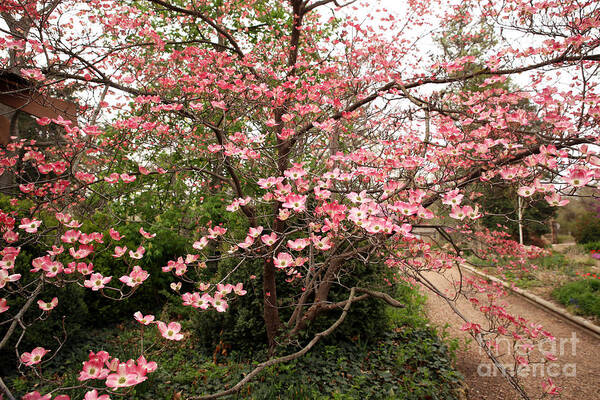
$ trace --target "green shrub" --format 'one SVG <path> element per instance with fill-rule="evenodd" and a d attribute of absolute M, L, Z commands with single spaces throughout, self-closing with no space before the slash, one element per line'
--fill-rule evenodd
<path fill-rule="evenodd" d="M 483 226 L 492 230 L 498 230 L 499 225 L 507 226 L 507 231 L 515 241 L 519 239 L 519 228 L 517 216 L 517 201 L 518 197 L 515 187 L 504 182 L 498 178 L 494 178 L 491 185 L 486 185 L 480 184 L 477 191 L 480 191 L 485 194 L 477 200 L 487 212 L 479 221 Z M 531 244 L 540 245 L 539 236 L 549 233 L 549 226 L 545 222 L 556 215 L 557 208 L 551 206 L 541 197 L 532 196 L 524 203 L 522 219 L 523 225 L 524 240 L 526 244 Z"/>
<path fill-rule="evenodd" d="M 49 301 L 54 297 L 59 297 L 59 305 L 42 320 L 37 320 L 26 331 L 20 342 L 19 347 L 20 352 L 28 351 L 39 346 L 50 349 L 56 349 L 62 341 L 64 347 L 70 347 L 79 343 L 88 315 L 88 310 L 83 298 L 84 289 L 78 286 L 71 285 L 64 288 L 58 288 L 46 285 L 38 298 Z M 0 376 L 14 371 L 17 361 L 14 346 L 18 341 L 22 331 L 17 327 L 16 331 L 0 354 Z M 27 325 L 43 314 L 35 302 L 24 315 L 23 320 Z M 22 298 L 10 305 L 17 309 L 25 303 Z M 9 325 L 0 326 L 0 337 L 3 337 Z"/>
<path fill-rule="evenodd" d="M 172 279 L 160 269 L 169 260 L 185 252 L 185 241 L 169 231 L 160 231 L 152 241 L 146 244 L 147 250 L 144 258 L 138 263 L 150 273 L 149 277 L 127 301 L 116 301 L 105 298 L 98 293 L 74 284 L 68 284 L 58 287 L 46 282 L 38 298 L 48 302 L 54 297 L 58 297 L 59 305 L 42 320 L 37 320 L 42 313 L 35 302 L 24 316 L 24 322 L 28 325 L 34 321 L 21 340 L 19 347 L 21 352 L 40 346 L 54 350 L 64 340 L 63 347 L 73 346 L 82 339 L 82 327 L 95 329 L 131 320 L 134 312 L 140 310 L 147 314 L 161 309 L 166 301 L 166 290 Z M 15 264 L 15 273 L 22 274 L 21 283 L 25 285 L 32 282 L 39 275 L 30 273 L 31 262 L 34 258 L 46 255 L 46 248 L 41 244 L 23 246 Z M 121 261 L 111 256 L 112 252 L 103 251 L 93 257 L 94 270 L 113 277 L 113 282 L 126 272 L 127 266 Z M 19 327 L 0 355 L 0 373 L 14 370 L 17 361 L 13 347 L 22 332 Z M 138 232 L 139 226 L 131 225 L 120 230 L 126 236 L 122 241 L 128 248 L 137 247 L 140 236 Z M 11 298 L 11 308 L 16 311 L 25 303 L 26 299 L 19 297 Z M 8 325 L 0 326 L 0 336 L 8 329 Z M 92 227 L 85 231 L 93 231 Z"/>
<path fill-rule="evenodd" d="M 394 399 L 415 400 L 428 398 L 449 400 L 457 398 L 455 391 L 461 376 L 452 368 L 448 349 L 430 329 L 409 329 L 394 332 L 386 331 L 378 341 L 368 346 L 359 342 L 339 342 L 335 345 L 321 344 L 304 357 L 285 365 L 278 365 L 264 372 L 264 382 L 254 382 L 249 389 L 250 396 L 240 396 L 240 398 L 265 399 L 376 399 Z"/>
<path fill-rule="evenodd" d="M 587 253 L 589 253 L 593 251 L 593 250 L 600 251 L 600 240 L 598 241 L 594 241 L 583 244 L 582 246 L 586 252 Z"/>
<path fill-rule="evenodd" d="M 558 234 L 558 243 L 571 243 L 574 241 L 574 237 L 572 235 L 562 234 Z"/>
<path fill-rule="evenodd" d="M 561 287 L 554 290 L 552 296 L 558 301 L 563 304 L 576 313 L 582 315 L 600 317 L 600 279 L 594 278 L 589 278 L 571 282 L 566 284 Z"/>
<path fill-rule="evenodd" d="M 422 312 L 424 297 L 408 285 L 400 285 L 398 298 L 408 306 L 393 312 L 393 321 L 403 326 L 388 324 L 377 340 L 365 341 L 359 338 L 340 340 L 334 343 L 321 341 L 305 356 L 288 363 L 275 365 L 262 371 L 258 377 L 231 398 L 236 399 L 323 399 L 344 399 L 348 400 L 379 399 L 419 400 L 424 399 L 454 400 L 462 377 L 451 367 L 452 351 L 427 325 Z M 158 362 L 158 370 L 148 375 L 148 380 L 137 386 L 127 398 L 137 399 L 172 400 L 178 392 L 186 397 L 217 392 L 236 383 L 266 357 L 266 351 L 257 350 L 251 353 L 232 351 L 213 362 L 213 351 L 205 349 L 192 338 L 178 342 L 170 342 L 164 349 L 147 354 L 147 359 Z M 88 335 L 85 342 L 63 349 L 59 359 L 44 367 L 47 375 L 54 377 L 35 389 L 45 394 L 57 385 L 77 385 L 77 377 L 82 361 L 87 359 L 87 351 L 103 349 L 122 360 L 137 356 L 137 340 L 139 336 L 139 325 L 132 322 L 121 327 L 115 326 Z M 21 377 L 12 374 L 5 379 L 18 397 L 31 389 L 30 384 L 36 381 L 31 374 Z M 155 328 L 145 329 L 147 344 L 156 335 Z M 194 333 L 191 322 L 183 321 L 183 331 Z M 84 390 L 70 392 L 71 398 L 82 398 Z M 343 328 L 353 323 L 347 319 L 339 328 Z M 298 350 L 298 347 L 288 349 L 290 353 Z"/>
<path fill-rule="evenodd" d="M 37 298 L 49 302 L 54 296 L 59 299 L 58 306 L 48 314 L 42 312 L 36 302 L 32 303 L 28 310 L 24 313 L 22 321 L 28 327 L 19 343 L 19 352 L 30 351 L 34 348 L 40 346 L 51 349 L 56 349 L 62 341 L 64 346 L 70 346 L 77 342 L 82 326 L 86 326 L 88 319 L 88 308 L 84 300 L 84 288 L 74 285 L 67 285 L 63 287 L 57 287 L 45 282 Z M 23 275 L 19 282 L 24 286 L 32 283 L 37 274 L 30 273 L 32 259 L 47 254 L 40 247 L 25 244 L 16 260 L 14 272 Z M 0 375 L 13 371 L 17 361 L 14 348 L 22 333 L 22 328 L 18 324 L 16 329 L 8 342 L 0 354 Z M 28 299 L 21 297 L 10 297 L 11 312 L 15 313 L 23 307 Z M 0 339 L 7 332 L 9 324 L 0 326 Z"/>
<path fill-rule="evenodd" d="M 262 285 L 258 280 L 246 281 L 249 274 L 260 276 L 263 266 L 264 260 L 248 261 L 239 269 L 229 275 L 228 282 L 244 281 L 247 292 L 246 296 L 236 297 L 226 313 L 218 313 L 213 310 L 203 312 L 199 310 L 193 314 L 194 327 L 199 344 L 206 349 L 213 349 L 221 342 L 232 349 L 247 352 L 252 352 L 266 344 L 266 333 L 264 327 Z M 367 341 L 376 339 L 388 328 L 389 319 L 384 302 L 376 299 L 366 299 L 352 305 L 344 324 L 325 340 L 333 342 L 350 338 L 359 338 Z M 342 278 L 341 284 L 348 287 L 370 280 L 371 285 L 381 279 L 384 266 L 366 267 L 355 262 L 349 261 L 354 272 Z M 277 294 L 282 304 L 293 304 L 299 291 L 298 282 L 289 283 L 285 281 L 286 275 L 280 272 L 277 276 Z M 301 339 L 310 340 L 314 334 L 327 328 L 339 317 L 339 310 L 320 315 L 302 334 Z M 208 266 L 207 273 L 218 278 L 225 275 L 233 269 L 233 265 L 223 262 L 216 266 Z M 329 297 L 332 302 L 344 300 L 348 297 L 348 290 L 334 285 Z M 292 307 L 282 307 L 280 311 L 281 320 L 287 321 L 291 315 Z M 389 291 L 395 290 L 392 286 Z"/>
<path fill-rule="evenodd" d="M 85 290 L 85 301 L 92 317 L 88 322 L 92 327 L 101 327 L 130 320 L 134 312 L 141 311 L 145 314 L 157 312 L 167 302 L 164 293 L 169 287 L 170 282 L 174 280 L 170 274 L 162 272 L 162 267 L 166 265 L 169 260 L 175 259 L 185 253 L 188 240 L 168 230 L 159 230 L 156 237 L 145 243 L 146 252 L 141 260 L 137 260 L 136 264 L 140 266 L 149 273 L 149 277 L 142 285 L 138 287 L 133 295 L 125 301 L 116 301 L 103 297 L 96 292 Z M 97 254 L 93 259 L 94 269 L 106 276 L 113 276 L 113 281 L 118 282 L 118 278 L 127 272 L 128 266 L 120 259 L 113 258 L 111 250 Z M 126 237 L 119 242 L 120 246 L 126 245 L 130 249 L 136 249 L 140 242 L 139 225 L 132 224 L 118 230 Z"/>
<path fill-rule="evenodd" d="M 371 343 L 379 339 L 384 332 L 388 330 L 391 322 L 386 303 L 378 299 L 368 298 L 353 304 L 348 313 L 344 324 L 339 327 L 330 335 L 323 340 L 326 344 L 351 339 Z M 349 292 L 348 288 L 355 286 L 376 288 L 391 295 L 395 293 L 398 285 L 389 285 L 384 282 L 384 278 L 389 271 L 388 267 L 380 264 L 367 266 L 353 260 L 349 260 L 347 268 L 353 272 L 341 276 L 340 281 L 341 286 L 333 285 L 330 294 L 330 301 L 335 302 L 347 300 Z M 316 333 L 326 329 L 337 320 L 340 314 L 340 310 L 336 310 L 329 313 L 321 315 L 314 321 L 304 333 L 305 340 L 310 340 Z"/>
<path fill-rule="evenodd" d="M 576 222 L 573 234 L 577 243 L 581 244 L 585 244 L 593 242 L 600 242 L 600 218 L 590 213 L 587 217 L 580 217 Z"/>

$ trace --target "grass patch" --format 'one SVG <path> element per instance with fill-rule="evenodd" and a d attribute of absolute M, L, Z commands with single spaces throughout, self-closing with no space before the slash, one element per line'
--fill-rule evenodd
<path fill-rule="evenodd" d="M 575 238 L 571 235 L 563 234 L 558 234 L 558 236 L 557 238 L 559 243 L 571 243 L 575 242 Z"/>
<path fill-rule="evenodd" d="M 467 260 L 472 264 L 492 274 L 496 273 L 509 282 L 514 282 L 518 287 L 525 288 L 542 286 L 547 283 L 537 275 L 541 272 L 553 272 L 571 279 L 576 278 L 577 273 L 584 273 L 591 272 L 596 262 L 584 253 L 575 255 L 567 255 L 554 251 L 549 255 L 529 260 L 525 265 L 515 268 L 515 264 L 511 265 L 516 260 L 511 257 L 500 257 L 497 262 L 486 260 L 482 260 L 472 256 Z"/>
<path fill-rule="evenodd" d="M 591 253 L 593 251 L 600 251 L 600 241 L 593 241 L 595 242 L 590 242 L 582 245 L 578 245 L 587 253 Z"/>
<path fill-rule="evenodd" d="M 548 256 L 542 257 L 532 260 L 532 264 L 538 266 L 538 268 L 546 270 L 558 271 L 570 276 L 575 276 L 575 272 L 581 270 L 585 270 L 595 265 L 594 261 L 585 257 L 571 257 L 567 255 L 556 252 L 552 252 L 552 254 Z"/>
<path fill-rule="evenodd" d="M 556 289 L 552 292 L 552 296 L 559 302 L 564 305 L 572 312 L 579 315 L 590 316 L 600 318 L 600 279 L 592 278 L 590 279 L 584 279 L 570 282 Z"/>

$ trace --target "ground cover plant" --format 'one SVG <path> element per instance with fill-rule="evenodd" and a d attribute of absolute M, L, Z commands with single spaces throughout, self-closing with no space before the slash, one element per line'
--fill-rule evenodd
<path fill-rule="evenodd" d="M 600 316 L 600 280 L 596 274 L 587 273 L 577 280 L 566 284 L 554 290 L 552 294 L 555 299 L 577 314 L 587 316 L 595 317 L 596 321 Z"/>
<path fill-rule="evenodd" d="M 456 342 L 449 342 L 450 347 L 440 340 L 423 315 L 423 298 L 416 289 L 403 284 L 396 294 L 408 307 L 398 310 L 386 306 L 383 324 L 378 332 L 369 337 L 355 336 L 346 340 L 328 338 L 303 358 L 268 368 L 254 382 L 232 397 L 242 399 L 366 399 L 420 399 L 428 397 L 434 399 L 457 399 L 461 390 L 460 375 L 452 368 L 451 363 Z M 145 382 L 138 385 L 130 395 L 137 399 L 162 399 L 169 400 L 182 394 L 193 395 L 207 394 L 235 383 L 254 368 L 256 358 L 265 357 L 267 350 L 266 346 L 255 346 L 254 351 L 230 349 L 217 354 L 196 337 L 189 337 L 174 345 L 148 351 L 160 366 Z M 47 373 L 55 378 L 36 389 L 46 393 L 60 386 L 77 385 L 80 365 L 72 361 L 87 357 L 90 348 L 100 346 L 111 354 L 122 354 L 127 357 L 135 357 L 141 329 L 133 322 L 99 330 L 97 337 L 83 337 L 60 355 L 63 361 L 53 365 Z M 34 373 L 30 372 L 24 376 L 12 375 L 6 379 L 20 394 L 24 394 L 37 379 Z M 192 313 L 187 313 L 182 326 L 193 329 Z M 86 390 L 71 391 L 71 396 L 77 398 L 84 396 Z M 155 332 L 145 331 L 145 340 L 150 341 Z M 235 337 L 235 342 L 244 341 L 244 337 Z M 346 324 L 352 323 L 350 317 Z"/>
<path fill-rule="evenodd" d="M 7 399 L 15 396 L 3 377 L 15 371 L 35 374 L 37 381 L 23 399 L 63 399 L 83 391 L 87 400 L 130 395 L 160 370 L 150 351 L 194 338 L 217 355 L 263 342 L 267 352 L 256 355 L 257 364 L 235 384 L 201 395 L 181 393 L 186 399 L 217 398 L 242 392 L 265 372 L 308 355 L 324 339 L 378 330 L 383 306 L 406 307 L 393 290 L 399 281 L 419 286 L 444 299 L 450 311 L 462 316 L 455 300 L 465 297 L 486 319 L 485 325 L 464 319 L 462 327 L 488 355 L 523 399 L 559 394 L 557 384 L 547 378 L 535 393 L 526 393 L 519 381 L 519 367 L 555 359 L 553 354 L 506 355 L 511 360 L 500 360 L 491 350 L 499 337 L 527 350 L 553 335 L 542 327 L 511 314 L 497 300 L 506 293 L 498 287 L 463 275 L 453 294 L 440 291 L 426 276 L 459 268 L 468 253 L 487 260 L 505 256 L 522 269 L 545 250 L 516 243 L 500 224 L 485 226 L 478 220 L 500 206 L 502 219 L 544 218 L 569 202 L 568 196 L 596 197 L 600 175 L 598 81 L 600 7 L 597 1 L 410 1 L 398 11 L 355 1 L 323 0 L 10 0 L 0 3 L 1 177 L 0 348 L 3 363 L 0 387 Z M 49 367 L 63 362 L 61 349 L 73 341 L 123 321 L 135 321 L 143 332 L 136 347 L 109 352 L 100 344 L 74 363 L 81 367 L 70 386 L 39 392 L 52 378 Z M 518 197 L 518 213 L 508 212 L 506 204 L 486 200 L 499 192 Z M 343 321 L 361 321 L 358 333 Z M 474 293 L 488 293 L 483 305 Z M 518 366 L 505 372 L 503 362 Z M 536 212 L 521 214 L 522 205 Z"/>

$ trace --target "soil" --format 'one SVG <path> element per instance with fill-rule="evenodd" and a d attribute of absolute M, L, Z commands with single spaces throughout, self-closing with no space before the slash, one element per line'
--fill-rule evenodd
<path fill-rule="evenodd" d="M 557 386 L 561 387 L 560 399 L 595 400 L 600 399 L 600 341 L 597 337 L 516 295 L 505 297 L 506 307 L 512 314 L 521 316 L 532 322 L 541 324 L 556 337 L 556 343 L 558 360 L 550 363 L 551 367 L 534 369 L 528 376 L 523 376 L 521 382 L 531 399 L 539 398 L 542 393 L 541 383 L 551 377 Z M 441 298 L 428 292 L 427 308 L 430 321 L 442 328 L 448 324 L 446 331 L 450 337 L 459 339 L 461 346 L 457 353 L 456 367 L 464 375 L 467 386 L 467 399 L 472 400 L 509 400 L 522 398 L 516 392 L 492 365 L 490 361 L 468 334 L 460 329 L 464 322 L 456 315 Z M 480 322 L 481 314 L 465 301 L 458 301 L 458 307 L 463 314 L 473 322 Z M 439 288 L 450 293 L 452 286 L 448 278 L 443 277 L 438 274 L 431 273 L 426 277 Z M 457 270 L 452 270 L 453 276 L 449 279 L 456 279 L 458 275 Z M 559 351 L 561 340 L 563 351 Z"/>

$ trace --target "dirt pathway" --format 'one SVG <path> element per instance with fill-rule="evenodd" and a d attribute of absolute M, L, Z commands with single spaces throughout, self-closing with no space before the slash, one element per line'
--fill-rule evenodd
<path fill-rule="evenodd" d="M 545 367 L 534 370 L 522 380 L 527 392 L 535 399 L 541 394 L 541 382 L 550 376 L 557 385 L 562 388 L 560 399 L 600 400 L 600 340 L 580 328 L 573 325 L 515 295 L 506 298 L 507 308 L 512 314 L 521 316 L 532 322 L 541 324 L 556 337 L 556 351 L 559 359 Z M 463 324 L 461 319 L 455 315 L 440 297 L 428 293 L 427 308 L 431 322 L 441 327 L 450 324 L 446 331 L 451 337 L 458 338 L 461 343 L 460 349 L 457 353 L 457 368 L 465 377 L 468 387 L 468 400 L 506 400 L 519 399 L 517 394 L 495 369 L 487 357 L 474 342 L 465 343 L 471 337 L 459 329 Z M 458 301 L 459 309 L 474 322 L 480 322 L 480 313 L 475 310 L 465 301 Z M 426 277 L 443 290 L 448 291 L 453 290 L 450 282 L 437 274 L 431 274 Z M 552 350 L 549 344 L 545 351 Z"/>

